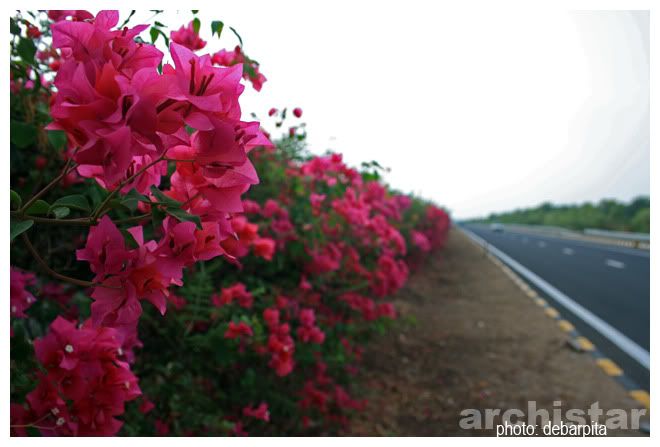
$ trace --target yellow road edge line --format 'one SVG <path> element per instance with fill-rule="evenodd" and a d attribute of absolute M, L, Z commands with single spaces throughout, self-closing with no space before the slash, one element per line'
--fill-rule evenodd
<path fill-rule="evenodd" d="M 643 390 L 633 390 L 629 392 L 630 396 L 641 404 L 648 410 L 650 410 L 650 398 L 649 393 Z"/>
<path fill-rule="evenodd" d="M 623 370 L 613 361 L 607 358 L 602 358 L 597 360 L 598 365 L 607 375 L 612 376 L 620 376 L 623 374 Z"/>
<path fill-rule="evenodd" d="M 580 336 L 576 338 L 577 342 L 583 350 L 587 351 L 591 351 L 595 349 L 593 343 L 583 336 Z"/>
<path fill-rule="evenodd" d="M 574 327 L 569 321 L 565 320 L 559 320 L 558 323 L 559 326 L 563 331 L 568 332 L 572 331 L 574 328 Z"/>
<path fill-rule="evenodd" d="M 555 309 L 551 307 L 549 307 L 545 309 L 545 314 L 550 317 L 552 318 L 556 318 L 559 316 L 559 312 Z"/>

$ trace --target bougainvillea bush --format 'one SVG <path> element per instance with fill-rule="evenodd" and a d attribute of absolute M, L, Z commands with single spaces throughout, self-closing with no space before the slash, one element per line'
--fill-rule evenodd
<path fill-rule="evenodd" d="M 257 62 L 246 55 L 241 43 L 232 50 L 205 55 L 199 18 L 170 32 L 156 17 L 147 25 L 120 23 L 117 11 L 73 11 L 19 12 L 11 20 L 11 417 L 12 435 L 264 435 L 337 433 L 365 404 L 352 385 L 366 341 L 386 328 L 397 315 L 388 298 L 405 284 L 410 270 L 443 245 L 450 225 L 448 215 L 436 206 L 389 189 L 381 180 L 381 167 L 374 161 L 357 170 L 346 165 L 338 152 L 314 157 L 306 151 L 302 109 L 270 109 L 265 122 L 243 121 L 240 100 L 246 82 L 259 91 L 266 81 Z M 210 22 L 214 38 L 221 36 L 225 24 L 217 20 Z"/>

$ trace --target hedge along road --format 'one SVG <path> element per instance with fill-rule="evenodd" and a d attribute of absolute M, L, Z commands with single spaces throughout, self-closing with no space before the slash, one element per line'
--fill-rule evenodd
<path fill-rule="evenodd" d="M 588 318 L 544 292 L 539 290 L 582 334 L 593 341 L 601 352 L 619 364 L 628 376 L 642 388 L 648 390 L 650 377 L 648 366 L 650 335 L 650 252 L 588 242 L 517 232 L 509 229 L 499 232 L 492 231 L 488 225 L 469 224 L 464 227 L 507 255 L 598 318 Z M 608 325 L 616 331 L 602 330 Z M 602 320 L 606 325 L 598 325 L 597 319 Z"/>

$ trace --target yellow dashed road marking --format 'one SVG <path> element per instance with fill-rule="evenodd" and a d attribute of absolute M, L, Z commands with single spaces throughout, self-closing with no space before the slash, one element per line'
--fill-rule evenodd
<path fill-rule="evenodd" d="M 634 391 L 630 391 L 629 395 L 634 399 L 643 405 L 648 411 L 650 408 L 650 397 L 649 395 L 646 391 L 642 390 L 632 390 Z"/>
<path fill-rule="evenodd" d="M 623 374 L 622 369 L 615 363 L 611 360 L 607 358 L 602 358 L 597 360 L 597 364 L 603 369 L 605 373 L 611 376 L 619 376 Z"/>
<path fill-rule="evenodd" d="M 545 309 L 546 316 L 547 315 L 552 318 L 556 318 L 559 316 L 559 312 L 555 309 L 551 307 L 549 307 Z"/>
<path fill-rule="evenodd" d="M 544 306 L 546 305 L 546 301 L 540 298 L 537 298 L 535 301 L 538 306 Z"/>
<path fill-rule="evenodd" d="M 582 336 L 576 338 L 577 343 L 578 343 L 581 348 L 582 349 L 586 351 L 590 351 L 594 350 L 594 345 L 586 338 Z"/>
<path fill-rule="evenodd" d="M 531 298 L 534 298 L 538 296 L 536 292 L 534 290 L 530 289 L 527 291 L 527 295 Z"/>
<path fill-rule="evenodd" d="M 568 332 L 572 331 L 574 328 L 574 327 L 569 321 L 565 320 L 560 320 L 558 323 L 559 326 L 563 331 Z"/>

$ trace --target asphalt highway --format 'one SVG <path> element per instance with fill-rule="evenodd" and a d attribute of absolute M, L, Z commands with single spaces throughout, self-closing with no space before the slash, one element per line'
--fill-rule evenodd
<path fill-rule="evenodd" d="M 644 350 L 649 351 L 650 329 L 650 259 L 648 251 L 520 232 L 506 228 L 501 232 L 494 231 L 487 225 L 468 224 L 463 226 L 494 246 L 626 336 Z M 570 321 L 580 333 L 590 339 L 602 353 L 614 360 L 624 371 L 626 375 L 644 389 L 649 390 L 649 370 L 623 351 L 613 342 L 552 298 L 538 292 L 549 302 L 561 312 L 563 317 Z"/>

